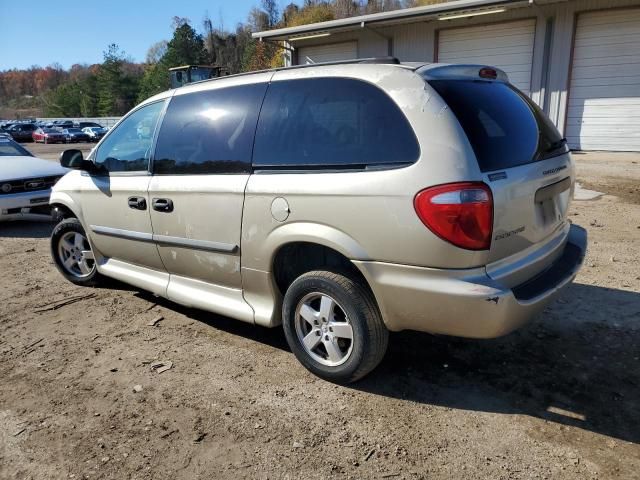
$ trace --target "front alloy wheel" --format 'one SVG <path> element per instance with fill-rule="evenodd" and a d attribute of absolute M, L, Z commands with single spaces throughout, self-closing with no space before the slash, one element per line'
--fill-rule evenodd
<path fill-rule="evenodd" d="M 95 260 L 87 239 L 83 234 L 71 231 L 65 233 L 60 239 L 58 245 L 58 254 L 62 265 L 68 273 L 77 277 L 82 278 L 91 274 L 95 268 Z"/>
<path fill-rule="evenodd" d="M 94 286 L 98 284 L 101 278 L 98 272 L 95 257 L 85 232 L 79 220 L 75 218 L 67 218 L 59 223 L 54 229 L 51 238 L 51 253 L 56 266 L 65 278 L 75 284 L 85 286 Z"/>

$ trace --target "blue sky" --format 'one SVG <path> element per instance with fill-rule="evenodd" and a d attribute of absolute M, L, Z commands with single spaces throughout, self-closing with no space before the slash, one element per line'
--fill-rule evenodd
<path fill-rule="evenodd" d="M 235 29 L 236 23 L 246 21 L 249 10 L 259 4 L 260 0 L 157 0 L 153 1 L 139 0 L 72 0 L 33 2 L 23 2 L 15 0 L 0 0 L 0 70 L 15 68 L 26 68 L 32 65 L 45 66 L 58 61 L 65 69 L 76 63 L 97 63 L 102 61 L 102 53 L 110 43 L 117 43 L 121 49 L 138 61 L 144 60 L 148 47 L 159 40 L 171 38 L 171 22 L 173 16 L 187 17 L 198 31 L 202 31 L 202 20 L 206 11 L 216 25 L 223 19 L 225 29 Z"/>

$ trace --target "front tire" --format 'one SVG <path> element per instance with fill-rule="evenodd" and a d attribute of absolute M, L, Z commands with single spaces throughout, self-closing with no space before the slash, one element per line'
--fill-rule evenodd
<path fill-rule="evenodd" d="M 324 271 L 312 271 L 299 276 L 288 288 L 283 301 L 283 325 L 287 341 L 296 358 L 310 371 L 320 377 L 332 382 L 344 384 L 353 382 L 365 376 L 377 366 L 384 356 L 388 342 L 388 332 L 384 324 L 373 295 L 368 288 L 357 281 L 342 274 Z"/>
<path fill-rule="evenodd" d="M 95 286 L 99 284 L 102 277 L 98 272 L 94 255 L 84 230 L 79 220 L 75 218 L 67 218 L 59 223 L 54 229 L 51 238 L 51 253 L 55 264 L 59 271 L 68 281 L 81 286 Z"/>

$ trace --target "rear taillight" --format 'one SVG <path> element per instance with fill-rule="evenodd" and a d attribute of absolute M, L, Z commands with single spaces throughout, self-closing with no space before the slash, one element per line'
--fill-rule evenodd
<path fill-rule="evenodd" d="M 415 209 L 420 219 L 430 230 L 441 238 L 461 248 L 472 250 L 486 250 L 490 248 L 492 234 L 493 216 L 493 202 L 491 190 L 486 184 L 477 182 L 461 182 L 436 186 L 423 190 L 417 194 L 414 200 Z"/>

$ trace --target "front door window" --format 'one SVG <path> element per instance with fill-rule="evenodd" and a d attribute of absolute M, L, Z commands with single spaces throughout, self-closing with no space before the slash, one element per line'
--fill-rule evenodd
<path fill-rule="evenodd" d="M 123 120 L 105 139 L 98 149 L 95 159 L 95 163 L 107 172 L 124 172 L 147 171 L 155 132 L 161 112 L 164 106 L 164 101 L 149 104 L 135 111 Z"/>

